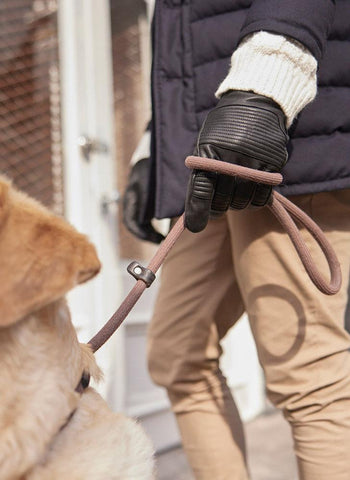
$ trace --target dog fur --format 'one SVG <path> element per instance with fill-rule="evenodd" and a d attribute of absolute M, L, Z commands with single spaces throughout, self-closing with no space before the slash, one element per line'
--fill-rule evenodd
<path fill-rule="evenodd" d="M 90 347 L 79 343 L 64 296 L 72 287 L 93 277 L 101 270 L 94 246 L 63 219 L 55 216 L 40 204 L 14 188 L 5 178 L 0 176 L 0 368 L 0 480 L 150 480 L 154 478 L 152 446 L 139 425 L 124 416 L 113 413 L 96 391 L 89 387 L 82 394 L 75 391 L 83 375 L 89 374 L 97 381 L 101 376 Z"/>

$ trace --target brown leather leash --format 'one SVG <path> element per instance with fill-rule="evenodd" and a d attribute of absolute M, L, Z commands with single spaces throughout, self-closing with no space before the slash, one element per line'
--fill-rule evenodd
<path fill-rule="evenodd" d="M 276 217 L 288 234 L 311 280 L 322 293 L 329 295 L 334 295 L 340 290 L 342 280 L 340 265 L 334 250 L 322 231 L 311 218 L 294 204 L 277 192 L 273 192 L 268 207 Z M 137 282 L 114 314 L 89 342 L 94 353 L 106 342 L 122 323 L 146 288 L 150 286 L 155 279 L 155 275 L 169 252 L 185 228 L 184 223 L 184 215 L 182 215 L 171 230 L 166 238 L 162 243 L 146 268 L 136 262 L 132 262 L 128 267 L 128 272 L 136 278 Z M 238 176 L 244 179 L 275 186 L 282 182 L 282 174 L 260 171 L 211 159 L 191 156 L 186 159 L 186 166 L 191 169 L 199 169 L 232 176 Z M 324 253 L 330 272 L 330 282 L 326 280 L 318 270 L 294 220 L 297 221 L 309 231 Z"/>

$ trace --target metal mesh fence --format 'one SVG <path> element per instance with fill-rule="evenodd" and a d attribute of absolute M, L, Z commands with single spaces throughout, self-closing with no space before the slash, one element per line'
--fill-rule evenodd
<path fill-rule="evenodd" d="M 60 117 L 60 92 L 58 63 L 57 0 L 1 0 L 0 5 L 0 171 L 12 179 L 17 186 L 59 213 L 63 213 L 61 138 Z"/>

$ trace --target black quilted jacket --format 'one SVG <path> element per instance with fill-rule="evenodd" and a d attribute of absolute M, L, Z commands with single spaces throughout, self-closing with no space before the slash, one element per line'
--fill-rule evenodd
<path fill-rule="evenodd" d="M 183 210 L 188 174 L 183 162 L 185 157 L 192 152 L 199 129 L 207 113 L 217 103 L 213 93 L 228 72 L 231 54 L 239 41 L 246 35 L 253 32 L 263 30 L 286 35 L 296 39 L 306 46 L 319 62 L 318 82 L 319 88 L 316 100 L 306 107 L 290 129 L 289 161 L 283 172 L 285 181 L 279 190 L 286 195 L 302 194 L 350 187 L 350 0 L 157 0 L 153 25 L 152 99 L 153 103 L 151 199 L 149 205 L 156 218 L 170 217 L 180 214 Z"/>

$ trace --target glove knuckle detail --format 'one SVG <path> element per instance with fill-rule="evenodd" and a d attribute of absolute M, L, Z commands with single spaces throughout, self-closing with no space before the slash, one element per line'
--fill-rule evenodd
<path fill-rule="evenodd" d="M 203 126 L 199 140 L 199 145 L 208 144 L 214 144 L 260 160 L 272 166 L 281 167 L 287 160 L 286 146 L 287 134 L 281 130 L 280 122 L 278 116 L 273 112 L 259 108 L 249 106 L 231 105 L 212 110 Z"/>
<path fill-rule="evenodd" d="M 197 174 L 194 178 L 192 188 L 192 195 L 200 199 L 207 200 L 211 198 L 212 196 L 213 189 L 212 184 L 209 179 L 205 175 Z"/>

